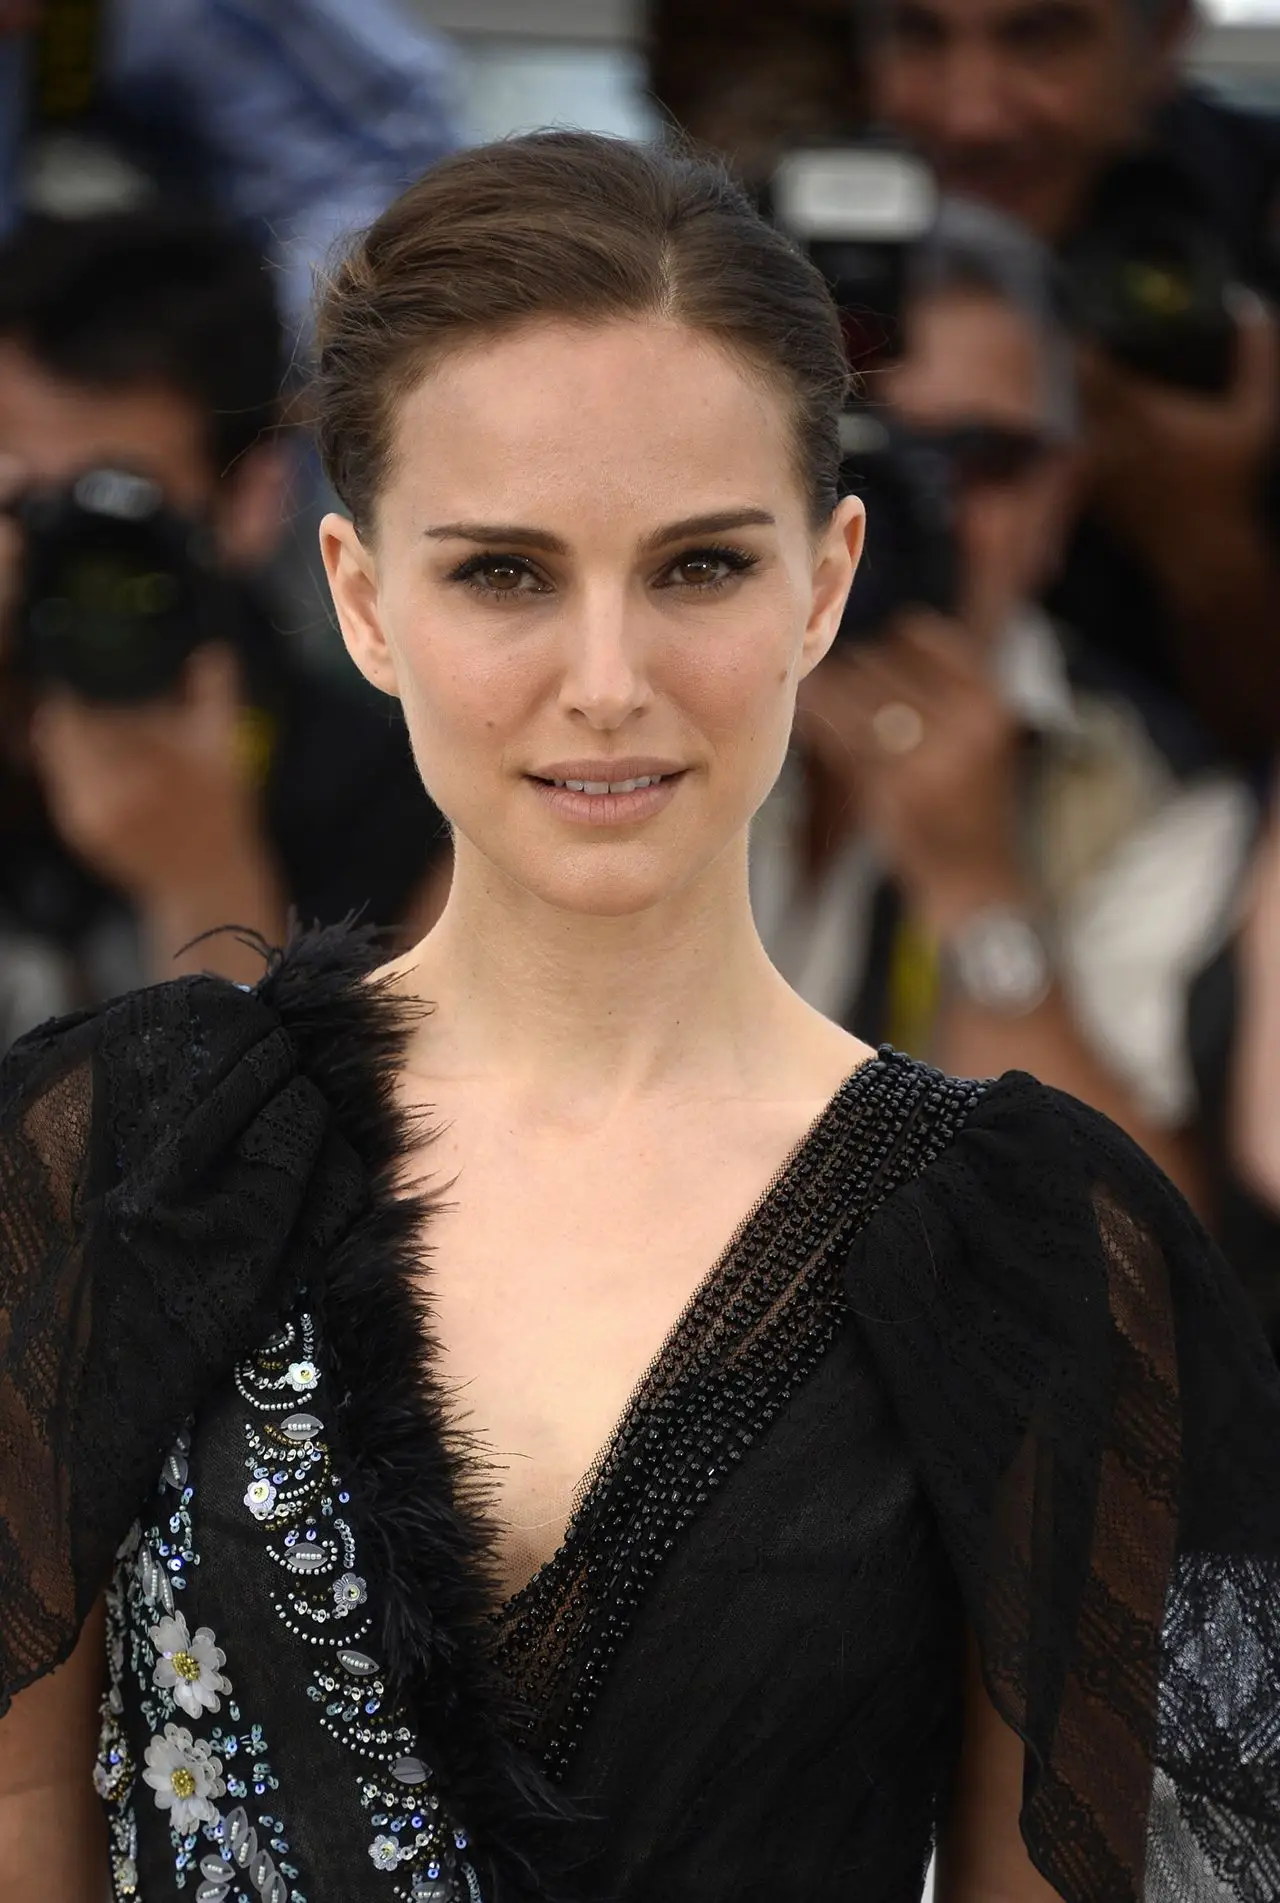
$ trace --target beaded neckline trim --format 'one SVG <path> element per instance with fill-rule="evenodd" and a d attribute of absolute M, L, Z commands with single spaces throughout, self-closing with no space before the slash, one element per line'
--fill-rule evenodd
<path fill-rule="evenodd" d="M 527 1719 L 521 1736 L 553 1779 L 562 1780 L 647 1587 L 683 1529 L 741 1461 L 835 1339 L 845 1313 L 840 1269 L 853 1237 L 888 1194 L 940 1154 L 977 1104 L 985 1086 L 953 1079 L 884 1046 L 876 1058 L 851 1075 L 752 1210 L 675 1325 L 634 1395 L 609 1445 L 582 1487 L 564 1542 L 550 1561 L 495 1615 L 492 1651 Z"/>

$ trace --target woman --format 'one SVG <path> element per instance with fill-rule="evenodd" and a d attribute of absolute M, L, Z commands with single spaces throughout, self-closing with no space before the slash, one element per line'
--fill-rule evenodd
<path fill-rule="evenodd" d="M 798 1001 L 763 958 L 747 906 L 746 829 L 784 758 L 797 684 L 831 642 L 861 542 L 860 505 L 836 498 L 841 332 L 819 280 L 713 168 L 582 135 L 548 134 L 451 159 L 389 210 L 340 269 L 319 315 L 322 444 L 352 520 L 328 518 L 323 548 L 348 647 L 367 678 L 401 700 L 423 776 L 456 831 L 456 879 L 442 920 L 412 955 L 370 981 L 368 948 L 342 935 L 301 941 L 253 991 L 191 978 L 37 1034 L 11 1064 L 4 1129 L 3 1646 L 6 1894 L 98 1898 L 87 1730 L 103 1697 L 95 1768 L 117 1896 L 335 1903 L 357 1898 L 902 1899 L 917 1895 L 935 1833 L 948 1898 L 1007 1902 L 1274 1895 L 1280 1858 L 1275 1707 L 1280 1399 L 1242 1307 L 1175 1193 L 1110 1125 L 1019 1075 L 983 1087 L 863 1047 Z"/>

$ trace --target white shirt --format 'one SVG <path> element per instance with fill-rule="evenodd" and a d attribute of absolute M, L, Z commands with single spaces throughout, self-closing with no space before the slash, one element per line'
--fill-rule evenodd
<path fill-rule="evenodd" d="M 1127 701 L 1072 688 L 1058 636 L 1039 609 L 1026 608 L 1011 623 L 995 662 L 1008 702 L 1047 743 L 1028 822 L 1029 851 L 1044 894 L 1061 982 L 1082 1033 L 1155 1124 L 1178 1128 L 1194 1111 L 1194 1086 L 1184 1037 L 1187 988 L 1227 935 L 1257 819 L 1253 798 L 1235 776 L 1218 770 L 1178 781 Z M 841 846 L 820 886 L 807 885 L 795 846 L 804 799 L 803 772 L 792 758 L 752 828 L 751 888 L 758 929 L 774 963 L 802 997 L 829 1016 L 844 1020 L 864 978 L 873 897 L 885 874 L 884 861 L 867 835 L 854 835 Z"/>

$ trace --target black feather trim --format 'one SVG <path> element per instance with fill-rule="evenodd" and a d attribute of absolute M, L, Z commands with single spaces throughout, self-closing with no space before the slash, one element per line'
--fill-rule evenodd
<path fill-rule="evenodd" d="M 491 1497 L 482 1450 L 452 1417 L 440 1376 L 427 1281 L 425 1233 L 433 1198 L 408 1176 L 430 1134 L 396 1103 L 395 1086 L 409 1036 L 429 1009 L 370 976 L 386 951 L 374 930 L 344 926 L 300 933 L 270 963 L 255 993 L 285 1027 L 302 1070 L 328 1099 L 339 1128 L 363 1162 L 369 1182 L 368 1204 L 324 1265 L 324 1286 L 308 1294 L 321 1319 L 342 1404 L 338 1426 L 364 1556 L 384 1611 L 383 1659 L 411 1700 L 428 1755 L 453 1813 L 468 1828 L 487 1903 L 546 1903 L 551 1845 L 570 1815 L 565 1803 L 511 1739 L 512 1705 L 488 1660 L 488 1630 L 499 1601 Z"/>

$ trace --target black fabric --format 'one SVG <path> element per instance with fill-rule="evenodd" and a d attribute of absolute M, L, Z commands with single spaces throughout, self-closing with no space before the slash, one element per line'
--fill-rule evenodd
<path fill-rule="evenodd" d="M 1214 1233 L 1255 1307 L 1275 1355 L 1280 1359 L 1280 1212 L 1268 1206 L 1241 1181 L 1231 1155 L 1231 1082 L 1240 1021 L 1238 947 L 1233 938 L 1194 981 L 1188 1003 L 1188 1048 L 1196 1081 L 1199 1133 L 1208 1163 Z"/>
<path fill-rule="evenodd" d="M 362 1546 L 379 1598 L 381 1656 L 427 1732 L 447 1728 L 449 1785 L 478 1835 L 487 1896 L 529 1897 L 527 1842 L 554 1805 L 499 1730 L 502 1705 L 477 1634 L 491 1597 L 488 1540 L 463 1439 L 447 1431 L 438 1393 L 415 1379 L 430 1346 L 413 1284 L 420 1206 L 402 1185 L 390 1192 L 408 1139 L 390 1110 L 395 1055 L 409 1027 L 402 1007 L 363 980 L 378 955 L 371 935 L 334 932 L 305 936 L 252 994 L 220 979 L 190 978 L 144 991 L 20 1041 L 0 1071 L 0 1626 L 0 1703 L 68 1655 L 86 1614 L 113 1576 L 116 1550 L 154 1492 L 163 1461 L 190 1420 L 224 1404 L 233 1369 L 312 1293 L 331 1322 L 326 1354 L 344 1399 L 338 1429 L 365 1519 Z M 322 1735 L 312 1728 L 284 1745 L 308 1804 L 328 1807 Z M 350 1876 L 369 1871 L 364 1838 L 352 1839 L 346 1863 L 319 1870 L 310 1900 L 354 1897 Z M 283 1637 L 255 1624 L 253 1596 L 243 1593 L 236 1625 L 263 1671 L 280 1670 Z"/>
<path fill-rule="evenodd" d="M 853 1249 L 849 1298 L 890 1391 L 942 1528 L 995 1705 L 1029 1745 L 1022 1829 L 1035 1861 L 1064 1898 L 1198 1898 L 1214 1874 L 1249 1903 L 1280 1895 L 1280 1739 L 1275 1710 L 1280 1671 L 1280 1380 L 1241 1292 L 1177 1193 L 1114 1125 L 1016 1073 L 988 1093 L 938 1166 L 901 1191 Z"/>
<path fill-rule="evenodd" d="M 584 1896 L 677 1903 L 803 1895 L 812 1903 L 901 1903 L 914 1896 L 955 1765 L 961 1613 L 976 1632 L 991 1697 L 1028 1744 L 1022 1828 L 1034 1859 L 1067 1903 L 1201 1903 L 1217 1879 L 1246 1903 L 1280 1894 L 1280 1387 L 1242 1296 L 1173 1190 L 1110 1124 L 1023 1077 L 957 1094 L 925 1066 L 894 1059 L 894 1153 L 925 1132 L 907 1177 L 873 1203 L 847 1254 L 845 1318 L 763 1428 L 745 1437 L 723 1485 L 694 1500 L 628 1613 L 629 1633 L 598 1665 L 601 1683 L 563 1788 L 584 1810 L 543 1866 L 575 1863 Z M 482 1473 L 448 1427 L 413 1289 L 417 1212 L 390 1188 L 409 1138 L 389 1109 L 404 1012 L 361 981 L 372 952 L 334 935 L 304 942 L 253 995 L 212 979 L 165 986 L 30 1039 L 6 1063 L 0 1142 L 0 1683 L 8 1694 L 64 1657 L 186 1419 L 197 1416 L 192 1471 L 206 1485 L 232 1372 L 308 1299 L 322 1321 L 325 1377 L 342 1402 L 333 1425 L 386 1655 L 409 1690 L 441 1786 L 477 1840 L 486 1895 L 531 1895 L 523 1857 L 537 1856 L 549 1800 L 516 1750 L 476 1625 L 490 1592 Z M 360 1843 L 339 1868 L 306 1871 L 307 1903 L 394 1896 Z M 337 1805 L 296 1716 L 271 1747 L 289 1757 L 293 1807 Z M 223 1583 L 219 1640 L 239 1656 L 280 1644 Z M 717 1378 L 713 1349 L 691 1336 L 687 1383 Z"/>
<path fill-rule="evenodd" d="M 746 1461 L 695 1517 L 645 1595 L 635 1626 L 580 1739 L 567 1787 L 586 1816 L 591 1852 L 580 1883 L 584 1894 L 616 1903 L 699 1903 L 740 1898 L 833 1903 L 903 1903 L 920 1896 L 932 1841 L 945 1810 L 958 1739 L 961 1615 L 954 1577 L 901 1432 L 863 1342 L 847 1327 Z"/>

